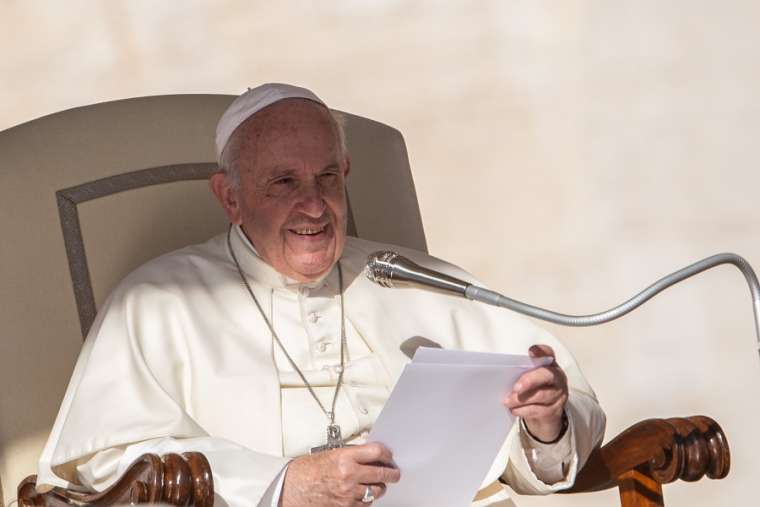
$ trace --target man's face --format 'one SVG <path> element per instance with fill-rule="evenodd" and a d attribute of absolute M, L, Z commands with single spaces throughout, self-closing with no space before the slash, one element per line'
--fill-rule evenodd
<path fill-rule="evenodd" d="M 349 167 L 348 159 L 341 154 L 335 123 L 327 109 L 308 100 L 286 99 L 261 110 L 239 127 L 227 149 L 233 149 L 240 178 L 239 189 L 230 191 L 238 209 L 227 209 L 231 222 L 240 224 L 261 257 L 282 274 L 302 282 L 315 280 L 329 271 L 342 253 L 345 244 L 347 213 L 345 193 L 345 180 Z"/>

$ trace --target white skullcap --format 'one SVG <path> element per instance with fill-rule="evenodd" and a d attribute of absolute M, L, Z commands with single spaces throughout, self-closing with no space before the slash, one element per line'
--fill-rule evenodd
<path fill-rule="evenodd" d="M 223 150 L 236 128 L 251 116 L 262 109 L 278 101 L 289 98 L 301 98 L 310 100 L 327 107 L 325 103 L 311 91 L 307 89 L 287 84 L 275 83 L 267 83 L 248 90 L 233 101 L 223 114 L 218 122 L 216 130 L 216 151 L 217 159 L 221 164 L 221 156 Z"/>

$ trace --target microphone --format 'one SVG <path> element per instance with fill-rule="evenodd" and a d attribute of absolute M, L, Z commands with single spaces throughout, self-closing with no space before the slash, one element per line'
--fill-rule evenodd
<path fill-rule="evenodd" d="M 508 306 L 504 303 L 513 301 L 493 291 L 469 283 L 451 276 L 419 265 L 407 258 L 393 251 L 378 251 L 369 255 L 364 271 L 366 276 L 375 283 L 388 288 L 419 286 L 429 288 L 497 306 Z"/>
<path fill-rule="evenodd" d="M 510 309 L 531 317 L 566 326 L 592 326 L 608 322 L 627 314 L 667 288 L 695 275 L 722 264 L 731 264 L 738 268 L 744 276 L 749 286 L 752 299 L 758 349 L 760 353 L 760 284 L 754 271 L 745 259 L 733 253 L 724 253 L 711 256 L 661 278 L 631 298 L 619 305 L 603 312 L 585 315 L 567 315 L 524 303 L 437 271 L 421 266 L 393 251 L 378 251 L 369 255 L 364 272 L 369 279 L 382 286 L 390 288 L 409 286 L 420 286 L 430 288 L 496 306 Z"/>
<path fill-rule="evenodd" d="M 446 292 L 451 292 L 460 296 L 464 296 L 468 283 L 450 276 L 421 266 L 393 251 L 379 251 L 371 254 L 365 267 L 365 275 L 374 282 L 382 286 L 389 288 L 419 285 L 430 287 Z"/>

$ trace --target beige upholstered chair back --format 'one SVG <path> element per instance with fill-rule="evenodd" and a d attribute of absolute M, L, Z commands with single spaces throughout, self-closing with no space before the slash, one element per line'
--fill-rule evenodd
<path fill-rule="evenodd" d="M 15 497 L 15 487 L 24 476 L 35 473 L 37 460 L 54 419 L 87 328 L 97 307 L 120 278 L 148 259 L 187 244 L 202 241 L 226 229 L 225 218 L 206 186 L 206 177 L 215 170 L 213 140 L 216 120 L 233 97 L 216 95 L 176 95 L 121 100 L 60 112 L 0 132 L 0 328 L 0 497 L 6 503 Z M 426 245 L 403 138 L 397 130 L 367 119 L 346 113 L 347 140 L 353 163 L 348 185 L 352 231 L 362 237 L 426 250 Z"/>

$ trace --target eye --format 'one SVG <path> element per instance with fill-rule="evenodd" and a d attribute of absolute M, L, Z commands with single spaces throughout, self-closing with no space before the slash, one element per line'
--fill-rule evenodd
<path fill-rule="evenodd" d="M 275 179 L 272 183 L 272 185 L 277 186 L 285 186 L 291 184 L 294 180 L 290 177 L 283 177 L 281 178 Z"/>
<path fill-rule="evenodd" d="M 272 196 L 282 196 L 286 195 L 295 189 L 297 182 L 292 176 L 281 176 L 270 181 L 268 185 L 268 194 Z"/>
<path fill-rule="evenodd" d="M 321 184 L 326 185 L 330 185 L 335 183 L 338 179 L 339 174 L 333 170 L 329 172 L 324 172 L 319 175 L 319 179 Z"/>

